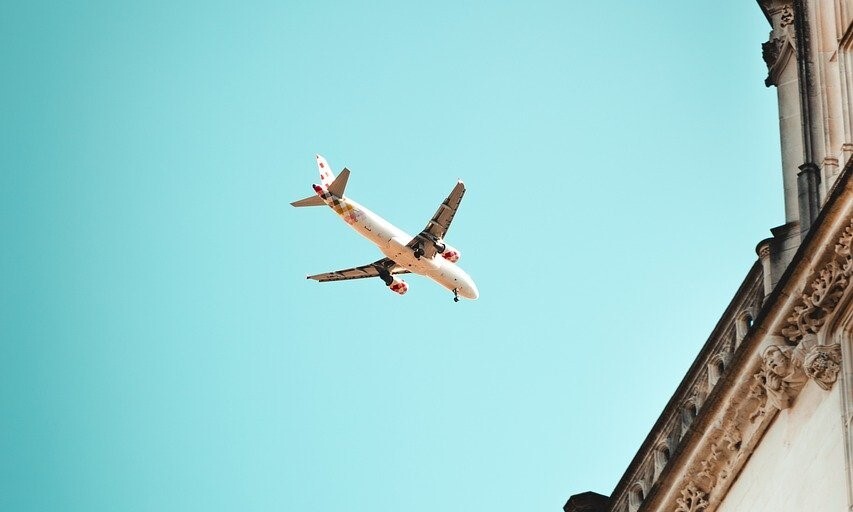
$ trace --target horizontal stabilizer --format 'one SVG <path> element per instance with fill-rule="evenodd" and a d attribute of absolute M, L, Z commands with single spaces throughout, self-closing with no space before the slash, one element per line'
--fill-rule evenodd
<path fill-rule="evenodd" d="M 341 172 L 329 186 L 328 191 L 332 194 L 338 197 L 343 197 L 344 192 L 350 172 L 346 167 Z"/>
<path fill-rule="evenodd" d="M 320 206 L 325 204 L 322 198 L 317 195 L 313 195 L 298 201 L 292 202 L 291 205 L 295 207 Z"/>

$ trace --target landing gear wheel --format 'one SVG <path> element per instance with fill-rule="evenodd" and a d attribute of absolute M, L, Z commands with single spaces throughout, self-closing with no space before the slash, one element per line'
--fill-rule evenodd
<path fill-rule="evenodd" d="M 420 259 L 421 257 L 425 255 L 425 253 L 423 249 L 419 244 L 418 246 L 416 246 L 413 252 L 414 255 L 416 259 Z"/>
<path fill-rule="evenodd" d="M 459 290 L 455 289 L 453 291 L 454 295 L 454 299 L 453 297 L 454 302 L 459 302 L 458 291 Z"/>

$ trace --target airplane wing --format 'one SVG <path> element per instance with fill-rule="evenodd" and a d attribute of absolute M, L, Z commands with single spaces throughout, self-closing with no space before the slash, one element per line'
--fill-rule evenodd
<path fill-rule="evenodd" d="M 440 206 L 425 228 L 408 244 L 411 248 L 420 243 L 427 258 L 432 258 L 437 251 L 433 243 L 434 240 L 443 239 L 445 236 L 460 204 L 465 191 L 464 183 L 460 180 Z"/>
<path fill-rule="evenodd" d="M 392 275 L 409 273 L 410 271 L 398 265 L 392 260 L 388 258 L 383 258 L 373 263 L 357 267 L 330 272 L 310 276 L 306 277 L 320 282 L 337 281 L 378 277 L 379 273 L 378 266 L 386 268 Z"/>

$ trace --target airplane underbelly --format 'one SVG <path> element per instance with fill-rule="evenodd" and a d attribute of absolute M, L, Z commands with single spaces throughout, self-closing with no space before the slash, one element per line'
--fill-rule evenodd
<path fill-rule="evenodd" d="M 388 244 L 391 239 L 395 238 L 405 239 L 410 237 L 389 223 L 372 212 L 362 207 L 354 203 L 356 214 L 351 221 L 346 219 L 349 225 L 361 235 L 380 247 L 385 252 L 383 247 Z"/>
<path fill-rule="evenodd" d="M 444 261 L 438 261 L 437 267 L 426 275 L 449 290 L 458 290 L 463 297 L 470 298 L 475 298 L 478 293 L 470 277 L 460 268 L 456 265 L 452 263 Z"/>
<path fill-rule="evenodd" d="M 407 245 L 409 241 L 404 238 L 396 237 L 392 237 L 379 247 L 385 255 L 396 262 L 402 264 L 402 261 L 410 258 L 412 254 L 412 250 Z"/>

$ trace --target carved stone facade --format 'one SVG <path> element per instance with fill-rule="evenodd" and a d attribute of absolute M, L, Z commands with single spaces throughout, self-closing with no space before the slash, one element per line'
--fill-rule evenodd
<path fill-rule="evenodd" d="M 590 512 L 703 512 L 741 510 L 853 510 L 853 415 L 853 250 L 853 0 L 758 0 L 773 30 L 761 53 L 769 69 L 767 84 L 776 86 L 779 99 L 785 190 L 785 224 L 771 230 L 773 237 L 758 243 L 758 258 L 682 381 L 610 496 L 603 497 Z"/>

